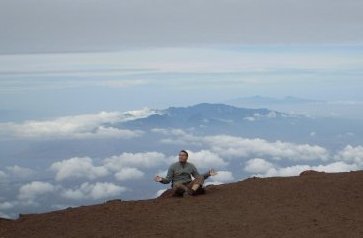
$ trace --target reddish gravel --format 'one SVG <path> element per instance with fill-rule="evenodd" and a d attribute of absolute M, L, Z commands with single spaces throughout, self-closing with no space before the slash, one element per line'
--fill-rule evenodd
<path fill-rule="evenodd" d="M 23 215 L 17 220 L 0 219 L 0 238 L 6 238 L 15 237 L 19 238 L 72 237 L 78 238 L 87 237 L 195 237 L 244 237 L 263 238 L 271 237 L 283 238 L 300 237 L 359 238 L 363 237 L 363 171 L 344 173 L 320 173 L 309 171 L 297 177 L 252 178 L 236 183 L 207 187 L 205 195 L 183 198 L 162 198 L 140 201 L 110 201 L 103 204 L 73 208 L 41 214 Z"/>

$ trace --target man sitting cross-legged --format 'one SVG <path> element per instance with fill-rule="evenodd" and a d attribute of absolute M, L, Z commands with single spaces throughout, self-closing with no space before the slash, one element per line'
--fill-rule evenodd
<path fill-rule="evenodd" d="M 204 180 L 211 176 L 217 175 L 214 170 L 210 170 L 206 173 L 202 175 L 199 174 L 195 166 L 191 163 L 187 162 L 188 158 L 188 152 L 182 149 L 179 153 L 179 161 L 173 164 L 169 167 L 168 172 L 166 178 L 163 178 L 157 175 L 154 179 L 154 181 L 159 182 L 165 184 L 172 182 L 172 187 L 173 195 L 182 195 L 187 196 L 192 195 L 196 195 L 204 183 Z M 192 175 L 196 179 L 192 180 Z"/>

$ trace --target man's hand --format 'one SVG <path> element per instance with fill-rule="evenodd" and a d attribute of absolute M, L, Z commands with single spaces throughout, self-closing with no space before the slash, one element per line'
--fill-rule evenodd
<path fill-rule="evenodd" d="M 157 176 L 154 177 L 154 181 L 157 182 L 161 182 L 162 181 L 162 177 L 161 177 L 157 175 Z"/>
<path fill-rule="evenodd" d="M 218 175 L 217 174 L 217 173 L 214 169 L 210 169 L 209 171 L 209 175 L 212 176 Z"/>

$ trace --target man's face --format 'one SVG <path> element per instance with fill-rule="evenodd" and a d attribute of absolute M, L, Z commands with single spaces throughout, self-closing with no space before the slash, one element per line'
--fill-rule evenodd
<path fill-rule="evenodd" d="M 179 162 L 184 163 L 187 161 L 188 157 L 186 153 L 182 152 L 180 152 L 179 155 Z"/>

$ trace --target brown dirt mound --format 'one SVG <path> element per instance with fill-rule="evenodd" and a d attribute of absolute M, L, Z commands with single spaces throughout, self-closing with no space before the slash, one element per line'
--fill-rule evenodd
<path fill-rule="evenodd" d="M 320 172 L 313 170 L 307 170 L 302 172 L 301 171 L 300 176 L 315 175 L 316 175 L 324 173 L 326 172 Z"/>
<path fill-rule="evenodd" d="M 313 176 L 282 177 L 268 178 L 251 178 L 240 182 L 216 186 L 207 187 L 205 195 L 185 198 L 155 199 L 140 201 L 128 201 L 114 200 L 103 204 L 73 208 L 42 214 L 23 215 L 18 220 L 10 220 L 0 219 L 0 238 L 23 237 L 31 238 L 48 237 L 104 237 L 242 237 L 274 237 L 283 238 L 300 237 L 359 238 L 363 237 L 363 171 L 345 173 L 318 173 Z"/>

